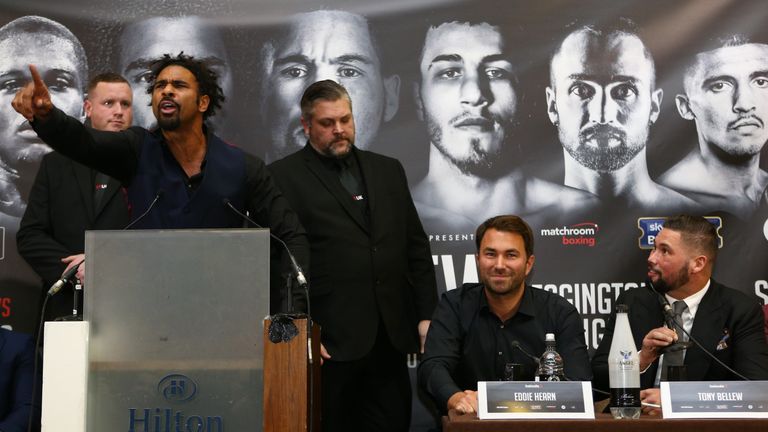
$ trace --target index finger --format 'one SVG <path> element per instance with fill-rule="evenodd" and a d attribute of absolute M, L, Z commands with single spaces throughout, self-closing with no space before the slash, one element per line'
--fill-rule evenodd
<path fill-rule="evenodd" d="M 45 85 L 40 75 L 37 70 L 36 66 L 35 66 L 31 64 L 30 63 L 29 68 L 32 78 L 35 87 L 41 87 L 39 88 L 45 87 Z"/>

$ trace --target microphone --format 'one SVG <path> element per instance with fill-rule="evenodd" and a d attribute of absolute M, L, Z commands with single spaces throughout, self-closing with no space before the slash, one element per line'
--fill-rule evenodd
<path fill-rule="evenodd" d="M 61 278 L 51 286 L 47 293 L 47 296 L 50 297 L 54 295 L 64 287 L 67 283 L 71 282 L 74 278 L 80 265 L 85 261 L 81 259 L 78 263 L 62 274 Z"/>
<path fill-rule="evenodd" d="M 122 229 L 127 230 L 129 229 L 148 215 L 155 205 L 164 194 L 164 189 L 159 189 L 154 198 L 146 210 L 138 217 L 134 221 L 130 222 L 127 226 Z"/>
<path fill-rule="evenodd" d="M 646 283 L 654 294 L 655 293 L 658 301 L 662 309 L 662 312 L 664 316 L 664 320 L 667 327 L 674 330 L 677 327 L 683 330 L 683 325 L 677 322 L 673 309 L 663 294 L 660 293 L 655 287 L 650 279 L 646 279 Z M 690 341 L 679 341 L 659 349 L 659 353 L 664 354 L 684 350 L 690 348 L 694 343 Z"/>
<path fill-rule="evenodd" d="M 283 240 L 270 232 L 270 236 L 278 242 L 284 249 L 287 253 L 297 281 L 300 287 L 306 290 L 307 285 L 307 281 L 301 268 L 297 262 L 293 254 Z M 257 223 L 245 214 L 238 210 L 231 202 L 228 198 L 224 198 L 221 202 L 238 215 L 258 228 L 264 228 Z"/>
<path fill-rule="evenodd" d="M 81 260 L 77 265 L 73 266 L 63 274 L 60 279 L 53 284 L 47 292 L 47 296 L 53 296 L 62 289 L 65 285 L 73 280 L 78 268 L 85 260 Z M 130 228 L 145 217 L 152 209 L 162 196 L 164 194 L 164 190 L 160 189 L 148 207 L 146 211 L 122 229 L 126 230 Z"/>
<path fill-rule="evenodd" d="M 537 366 L 537 367 L 540 366 L 540 361 L 539 357 L 535 356 L 522 347 L 522 345 L 516 340 L 511 342 L 511 344 L 512 348 L 517 349 L 534 362 Z"/>

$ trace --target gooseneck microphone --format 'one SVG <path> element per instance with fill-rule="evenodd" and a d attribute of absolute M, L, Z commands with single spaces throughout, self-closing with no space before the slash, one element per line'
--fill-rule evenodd
<path fill-rule="evenodd" d="M 307 285 L 307 280 L 301 268 L 297 262 L 293 254 L 283 240 L 270 232 L 270 236 L 278 242 L 284 249 L 287 253 L 298 284 L 301 288 L 306 289 Z M 258 228 L 264 228 L 235 207 L 228 198 L 223 198 L 222 203 L 238 215 Z"/>
<path fill-rule="evenodd" d="M 522 347 L 522 345 L 516 340 L 515 340 L 511 342 L 511 347 L 518 350 L 530 359 L 538 366 L 540 365 L 540 358 L 532 354 Z"/>
<path fill-rule="evenodd" d="M 650 279 L 646 279 L 646 283 L 655 295 L 662 309 L 665 323 L 668 328 L 673 330 L 677 328 L 681 329 L 686 333 L 681 323 L 677 322 L 672 306 L 669 303 L 664 295 L 657 290 Z M 679 338 L 677 342 L 659 349 L 659 353 L 664 354 L 684 350 L 693 346 L 693 342 L 689 341 L 681 341 Z"/>
<path fill-rule="evenodd" d="M 73 266 L 65 272 L 62 275 L 59 280 L 54 283 L 50 288 L 47 293 L 49 297 L 54 295 L 62 289 L 65 285 L 73 280 L 76 274 L 79 267 L 85 260 L 80 260 L 77 264 Z"/>
<path fill-rule="evenodd" d="M 128 224 L 123 230 L 128 230 L 148 215 L 153 208 L 156 204 L 162 197 L 164 193 L 164 189 L 159 189 L 154 198 L 146 210 L 139 216 L 133 221 Z"/>
<path fill-rule="evenodd" d="M 78 263 L 62 274 L 61 278 L 53 284 L 47 292 L 47 296 L 52 296 L 59 292 L 66 284 L 72 282 L 80 265 L 85 261 L 81 259 Z M 123 228 L 123 230 L 127 230 L 146 217 L 163 195 L 165 190 L 160 189 L 148 207 L 140 216 Z"/>

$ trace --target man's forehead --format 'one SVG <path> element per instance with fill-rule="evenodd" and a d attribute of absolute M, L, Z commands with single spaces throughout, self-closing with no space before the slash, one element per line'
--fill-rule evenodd
<path fill-rule="evenodd" d="M 40 34 L 24 33 L 30 38 L 12 37 L 0 41 L 0 63 L 5 65 L 14 64 L 14 67 L 20 67 L 28 71 L 28 64 L 35 64 L 39 69 L 61 69 L 77 74 L 77 69 L 75 63 L 75 51 L 73 43 L 69 39 L 46 33 Z"/>
<path fill-rule="evenodd" d="M 196 78 L 192 72 L 185 67 L 180 65 L 172 64 L 160 70 L 157 76 L 156 81 L 184 81 L 190 83 L 195 83 L 197 82 Z"/>
<path fill-rule="evenodd" d="M 370 59 L 370 63 L 378 66 L 379 60 L 367 24 L 363 18 L 352 14 L 327 11 L 305 14 L 296 18 L 291 24 L 288 32 L 276 44 L 275 60 L 291 56 L 304 56 L 315 62 L 330 61 L 341 56 L 360 56 Z"/>
<path fill-rule="evenodd" d="M 94 97 L 101 97 L 107 95 L 121 94 L 122 97 L 126 97 L 132 99 L 132 90 L 130 86 L 126 83 L 122 82 L 107 82 L 103 81 L 96 84 L 89 96 Z"/>
<path fill-rule="evenodd" d="M 751 43 L 736 46 L 724 47 L 697 54 L 695 66 L 686 75 L 686 79 L 700 82 L 711 77 L 726 75 L 732 76 L 747 75 L 757 72 L 763 72 L 768 70 L 768 45 L 764 44 Z"/>
<path fill-rule="evenodd" d="M 121 63 L 125 68 L 128 63 L 140 58 L 146 59 L 153 58 L 158 58 L 165 54 L 175 54 L 182 50 L 186 54 L 197 58 L 214 57 L 224 60 L 226 56 L 225 48 L 219 34 L 208 25 L 202 24 L 202 20 L 197 17 L 185 17 L 177 18 L 155 17 L 132 25 L 126 28 L 121 36 L 120 53 Z"/>
<path fill-rule="evenodd" d="M 421 62 L 423 67 L 429 64 L 438 56 L 449 55 L 456 55 L 462 58 L 483 58 L 490 55 L 503 54 L 503 43 L 501 35 L 496 27 L 483 23 L 472 25 L 465 23 L 451 22 L 442 24 L 436 27 L 429 29 L 425 38 L 424 47 Z"/>
<path fill-rule="evenodd" d="M 564 40 L 552 63 L 553 74 L 561 79 L 574 75 L 583 75 L 606 79 L 616 76 L 632 76 L 635 80 L 648 82 L 653 79 L 653 68 L 651 60 L 647 56 L 645 47 L 642 41 L 636 36 L 624 33 L 615 33 L 604 36 L 599 36 L 587 31 L 579 31 L 571 34 Z"/>

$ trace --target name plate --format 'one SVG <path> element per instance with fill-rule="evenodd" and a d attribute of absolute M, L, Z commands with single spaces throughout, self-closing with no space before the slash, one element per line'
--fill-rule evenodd
<path fill-rule="evenodd" d="M 587 419 L 594 419 L 594 411 L 591 386 L 591 382 L 545 382 L 496 381 L 492 382 L 478 382 L 478 406 L 480 419 L 534 419 L 538 418 Z"/>
<path fill-rule="evenodd" d="M 768 381 L 710 381 L 706 382 L 661 382 L 662 413 L 665 418 L 768 418 Z"/>

